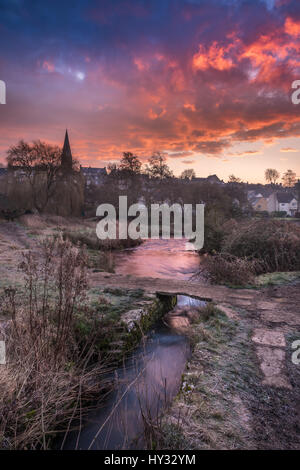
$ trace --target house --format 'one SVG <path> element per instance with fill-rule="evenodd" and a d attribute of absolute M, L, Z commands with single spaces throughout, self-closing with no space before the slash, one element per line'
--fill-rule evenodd
<path fill-rule="evenodd" d="M 249 202 L 255 211 L 265 211 L 269 213 L 278 212 L 286 212 L 286 214 L 293 217 L 298 210 L 298 201 L 296 196 L 292 192 L 280 191 L 282 192 L 275 191 L 270 188 L 261 188 L 257 191 L 253 190 L 248 191 L 247 196 Z"/>
<path fill-rule="evenodd" d="M 276 210 L 281 212 L 282 211 L 286 212 L 288 216 L 294 216 L 298 210 L 298 201 L 296 197 L 293 193 L 289 192 L 284 192 L 280 193 L 277 193 L 277 208 Z"/>
<path fill-rule="evenodd" d="M 268 188 L 261 188 L 257 191 L 253 190 L 248 191 L 247 196 L 250 203 L 255 211 L 266 211 L 269 213 L 275 212 L 277 209 L 277 203 L 276 192 L 272 191 L 272 189 Z"/>
<path fill-rule="evenodd" d="M 81 165 L 80 170 L 84 177 L 85 178 L 86 186 L 94 185 L 97 186 L 105 181 L 106 175 L 107 177 L 107 172 L 106 167 L 102 168 L 82 167 Z"/>

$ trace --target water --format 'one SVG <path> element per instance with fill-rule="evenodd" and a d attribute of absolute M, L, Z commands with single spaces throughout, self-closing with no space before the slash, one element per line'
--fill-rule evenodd
<path fill-rule="evenodd" d="M 117 370 L 115 378 L 118 384 L 115 390 L 103 408 L 90 415 L 87 424 L 80 434 L 77 449 L 117 449 L 140 448 L 143 441 L 143 421 L 141 413 L 141 408 L 146 414 L 150 413 L 152 417 L 156 417 L 162 407 L 174 397 L 180 386 L 181 378 L 189 352 L 189 345 L 184 337 L 173 332 L 168 328 L 160 324 L 149 335 L 144 345 L 141 345 L 122 367 Z M 78 432 L 73 432 L 67 442 L 65 449 L 75 449 L 78 438 Z"/>
<path fill-rule="evenodd" d="M 64 449 L 138 449 L 143 448 L 143 419 L 141 411 L 155 420 L 162 409 L 177 394 L 180 387 L 182 374 L 190 352 L 189 343 L 185 337 L 160 322 L 148 336 L 144 343 L 140 345 L 126 361 L 123 367 L 119 368 L 112 379 L 116 380 L 117 386 L 103 407 L 91 414 L 81 432 L 73 432 L 68 435 Z M 149 240 L 139 247 L 119 253 L 115 257 L 115 264 L 117 273 L 166 278 L 188 279 L 196 272 L 199 265 L 199 258 L 197 254 L 185 250 L 185 242 L 181 240 Z M 189 305 L 193 308 L 204 303 L 186 296 L 178 296 L 178 307 Z"/>
<path fill-rule="evenodd" d="M 177 279 L 186 280 L 196 273 L 199 267 L 199 256 L 195 251 L 191 251 L 192 245 L 185 240 L 178 239 L 161 240 L 145 240 L 142 245 L 132 249 L 125 250 L 114 255 L 115 272 L 119 274 L 128 274 L 139 277 L 175 278 Z"/>

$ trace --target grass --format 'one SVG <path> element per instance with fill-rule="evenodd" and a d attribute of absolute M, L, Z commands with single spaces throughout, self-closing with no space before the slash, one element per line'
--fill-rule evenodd
<path fill-rule="evenodd" d="M 288 284 L 297 280 L 300 278 L 300 271 L 296 271 L 294 272 L 277 272 L 273 273 L 263 274 L 257 277 L 255 281 L 255 284 L 260 287 L 281 285 Z"/>
<path fill-rule="evenodd" d="M 293 365 L 288 353 L 286 357 L 286 369 L 294 390 L 279 389 L 261 385 L 262 376 L 256 356 L 254 344 L 251 340 L 252 332 L 252 324 L 246 319 L 246 313 L 240 312 L 240 318 L 238 322 L 229 319 L 212 304 L 203 309 L 198 322 L 193 324 L 191 330 L 193 352 L 182 379 L 182 388 L 169 410 L 165 414 L 157 438 L 157 448 L 162 449 L 285 449 L 299 449 L 299 425 L 297 415 L 297 407 L 300 382 L 300 369 Z M 298 336 L 294 334 L 287 338 L 287 345 Z M 170 430 L 172 426 L 176 426 L 173 441 Z"/>
<path fill-rule="evenodd" d="M 143 241 L 139 239 L 138 240 L 126 239 L 111 239 L 101 240 L 97 237 L 95 228 L 96 228 L 96 225 L 92 228 L 85 227 L 85 228 L 78 230 L 71 230 L 67 229 L 63 231 L 63 237 L 70 240 L 73 244 L 77 244 L 84 245 L 89 249 L 99 251 L 99 250 L 104 251 L 118 250 L 130 248 L 140 245 Z"/>

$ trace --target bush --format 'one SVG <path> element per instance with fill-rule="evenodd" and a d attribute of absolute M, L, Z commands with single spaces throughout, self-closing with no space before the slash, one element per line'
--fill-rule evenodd
<path fill-rule="evenodd" d="M 13 449 L 32 449 L 49 448 L 52 439 L 58 430 L 68 429 L 73 421 L 82 417 L 92 400 L 99 396 L 107 387 L 102 362 L 92 363 L 91 358 L 95 351 L 93 340 L 95 329 L 83 345 L 77 338 L 77 311 L 84 308 L 87 284 L 86 259 L 85 253 L 68 243 L 59 239 L 44 242 L 41 251 L 41 257 L 37 258 L 32 252 L 25 253 L 21 268 L 25 274 L 25 292 L 22 297 L 22 305 L 18 305 L 15 289 L 6 289 L 4 299 L 1 303 L 1 312 L 9 313 L 12 321 L 8 322 L 4 333 L 7 350 L 7 364 L 0 369 L 0 448 Z"/>
<path fill-rule="evenodd" d="M 255 214 L 256 217 L 261 218 L 267 218 L 271 215 L 267 212 L 269 211 L 256 211 Z"/>
<path fill-rule="evenodd" d="M 209 223 L 205 223 L 204 230 L 204 245 L 202 251 L 208 253 L 214 253 L 220 251 L 221 249 L 224 237 L 224 233 L 222 229 L 220 227 L 216 227 L 213 225 Z"/>
<path fill-rule="evenodd" d="M 287 212 L 285 211 L 275 211 L 271 213 L 271 215 L 272 217 L 283 218 L 287 216 Z"/>
<path fill-rule="evenodd" d="M 17 205 L 12 202 L 6 195 L 2 194 L 0 194 L 0 217 L 2 217 L 6 219 L 7 220 L 13 220 L 20 215 L 26 211 L 17 207 Z"/>
<path fill-rule="evenodd" d="M 259 262 L 256 266 L 257 275 L 264 272 L 287 271 L 296 271 L 300 270 L 300 227 L 289 222 L 274 220 L 255 220 L 250 222 L 240 224 L 226 236 L 222 248 L 222 252 L 230 254 L 240 258 L 245 258 L 251 261 L 254 260 Z"/>
<path fill-rule="evenodd" d="M 213 256 L 210 256 L 205 259 L 203 263 L 203 274 L 207 273 L 206 276 L 212 282 L 218 284 L 228 284 L 234 286 L 242 286 L 254 283 L 255 275 L 258 263 L 255 261 L 250 261 L 245 258 L 239 258 L 229 254 L 220 253 Z"/>

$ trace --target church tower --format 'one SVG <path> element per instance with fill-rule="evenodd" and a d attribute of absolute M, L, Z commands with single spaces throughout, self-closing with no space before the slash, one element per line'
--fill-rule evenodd
<path fill-rule="evenodd" d="M 68 135 L 68 131 L 66 129 L 64 144 L 61 157 L 61 167 L 63 171 L 67 172 L 71 172 L 72 170 L 72 165 L 73 161 L 72 156 Z"/>

